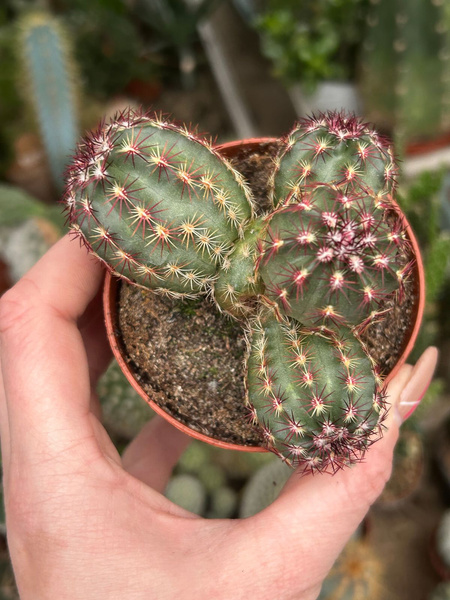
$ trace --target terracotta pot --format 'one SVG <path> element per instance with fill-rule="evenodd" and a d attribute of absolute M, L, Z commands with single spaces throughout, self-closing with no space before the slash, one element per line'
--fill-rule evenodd
<path fill-rule="evenodd" d="M 181 431 L 196 439 L 221 448 L 251 452 L 262 452 L 267 450 L 257 446 L 246 446 L 225 442 L 211 437 L 194 430 L 181 423 L 153 402 L 137 381 L 124 356 L 123 348 L 120 339 L 120 333 L 118 325 L 117 306 L 117 297 L 120 280 L 107 272 L 105 279 L 103 298 L 104 311 L 107 333 L 113 353 L 127 379 L 140 396 L 146 400 L 153 410 Z M 402 217 L 416 260 L 416 276 L 418 291 L 418 297 L 415 317 L 407 345 L 395 366 L 386 378 L 386 382 L 390 381 L 406 361 L 414 346 L 419 330 L 423 314 L 425 299 L 425 286 L 423 265 L 417 241 L 412 230 L 403 213 L 398 209 Z M 226 158 L 239 156 L 240 152 L 246 153 L 256 149 L 265 144 L 278 142 L 276 138 L 259 138 L 230 142 L 217 147 Z"/>

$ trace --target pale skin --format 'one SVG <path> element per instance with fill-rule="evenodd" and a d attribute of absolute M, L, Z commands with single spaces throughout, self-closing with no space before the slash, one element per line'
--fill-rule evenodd
<path fill-rule="evenodd" d="M 294 473 L 278 499 L 260 514 L 244 520 L 204 520 L 172 504 L 161 494 L 178 458 L 189 442 L 185 436 L 159 418 L 153 419 L 120 457 L 100 422 L 95 383 L 111 358 L 104 331 L 99 292 L 104 271 L 79 245 L 66 237 L 56 244 L 26 276 L 0 300 L 0 341 L 1 347 L 0 424 L 9 548 L 22 600 L 94 600 L 203 599 L 314 600 L 319 592 L 321 583 L 347 541 L 385 485 L 391 470 L 392 456 L 400 422 L 417 403 L 428 386 L 436 364 L 437 351 L 430 347 L 415 366 L 405 365 L 388 387 L 391 409 L 384 438 L 370 449 L 364 462 L 333 475 L 297 477 Z"/>

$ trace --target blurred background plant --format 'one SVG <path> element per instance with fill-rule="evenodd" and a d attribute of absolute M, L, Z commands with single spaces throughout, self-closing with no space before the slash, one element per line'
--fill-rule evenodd
<path fill-rule="evenodd" d="M 260 32 L 262 52 L 273 62 L 275 73 L 289 86 L 302 82 L 307 92 L 313 92 L 321 80 L 355 80 L 360 46 L 363 40 L 364 22 L 367 0 L 308 0 L 301 2 L 294 0 L 270 0 L 255 2 L 252 16 L 255 25 Z"/>
<path fill-rule="evenodd" d="M 366 102 L 357 108 L 395 138 L 403 161 L 398 200 L 418 237 L 424 258 L 427 293 L 425 319 L 412 361 L 431 343 L 441 348 L 441 367 L 423 403 L 403 429 L 397 449 L 393 475 L 385 493 L 371 513 L 372 532 L 342 555 L 320 597 L 333 597 L 338 582 L 349 598 L 357 597 L 347 586 L 349 572 L 362 579 L 365 599 L 426 597 L 439 581 L 428 557 L 429 542 L 445 508 L 450 508 L 450 430 L 448 392 L 450 365 L 450 152 L 448 145 L 450 74 L 450 4 L 442 0 L 304 0 L 66 0 L 3 0 L 0 6 L 0 289 L 1 293 L 25 273 L 64 232 L 64 219 L 57 203 L 64 165 L 80 132 L 94 127 L 102 117 L 128 105 L 147 104 L 217 135 L 220 141 L 236 137 L 228 104 L 220 99 L 228 78 L 243 69 L 244 59 L 220 40 L 233 38 L 234 27 L 242 27 L 248 40 L 245 70 L 234 82 L 245 82 L 249 73 L 258 72 L 259 82 L 251 82 L 257 102 L 267 104 L 271 89 L 282 82 L 287 104 L 280 108 L 270 100 L 271 119 L 262 128 L 274 137 L 284 133 L 274 116 L 291 102 L 293 88 L 300 82 L 300 94 L 308 98 L 327 80 L 356 82 Z M 225 451 L 194 441 L 181 457 L 166 493 L 172 500 L 208 518 L 245 518 L 260 511 L 277 497 L 290 472 L 270 455 Z M 120 451 L 154 414 L 128 383 L 114 362 L 98 384 L 104 423 Z M 16 598 L 4 537 L 4 518 L 0 513 L 0 598 Z M 209 43 L 216 44 L 218 53 L 206 52 L 200 31 L 203 23 L 209 23 Z M 218 71 L 225 80 L 216 84 L 217 65 L 212 64 L 219 54 L 229 67 Z M 267 61 L 267 73 L 254 67 L 252 61 Z M 445 587 L 439 587 L 433 597 L 444 597 Z M 247 109 L 254 119 L 256 114 L 249 104 Z M 432 140 L 431 150 L 421 144 Z M 407 581 L 398 574 L 407 571 Z"/>
<path fill-rule="evenodd" d="M 400 0 L 380 0 L 372 3 L 366 15 L 367 28 L 365 33 L 364 50 L 361 63 L 361 82 L 365 103 L 366 115 L 382 129 L 394 135 L 397 145 L 426 141 L 450 130 L 450 6 L 448 2 L 437 0 L 422 0 L 407 2 Z"/>

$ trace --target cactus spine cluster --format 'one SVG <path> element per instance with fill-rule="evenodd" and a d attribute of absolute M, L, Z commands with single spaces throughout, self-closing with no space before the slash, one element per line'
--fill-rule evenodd
<path fill-rule="evenodd" d="M 389 198 L 395 183 L 396 170 L 390 146 L 366 124 L 351 116 L 331 112 L 298 124 L 283 141 L 271 174 L 273 210 L 256 217 L 252 195 L 242 177 L 204 138 L 157 115 L 127 110 L 83 140 L 68 172 L 66 198 L 72 230 L 112 272 L 132 283 L 175 297 L 210 295 L 221 310 L 242 321 L 247 333 L 246 381 L 249 418 L 262 429 L 267 446 L 289 464 L 307 471 L 333 471 L 361 459 L 368 446 L 378 437 L 386 411 L 381 376 L 360 339 L 360 332 L 374 319 L 383 319 L 383 301 L 395 294 L 401 302 L 405 281 L 411 269 L 408 242 L 402 222 Z"/>

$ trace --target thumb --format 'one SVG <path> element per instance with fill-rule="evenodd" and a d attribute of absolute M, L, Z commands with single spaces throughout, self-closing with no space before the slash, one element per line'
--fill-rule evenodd
<path fill-rule="evenodd" d="M 278 499 L 271 506 L 257 516 L 264 520 L 267 536 L 277 537 L 283 531 L 283 543 L 293 551 L 289 553 L 293 560 L 292 569 L 298 569 L 299 556 L 307 563 L 307 572 L 312 581 L 321 581 L 329 570 L 342 549 L 384 487 L 391 473 L 393 452 L 401 422 L 419 402 L 431 382 L 438 355 L 436 348 L 428 348 L 415 366 L 405 365 L 388 386 L 387 394 L 391 407 L 387 421 L 387 430 L 382 440 L 373 445 L 367 453 L 364 461 L 333 475 L 324 474 L 299 478 L 294 472 Z M 279 533 L 270 531 L 272 522 Z"/>

